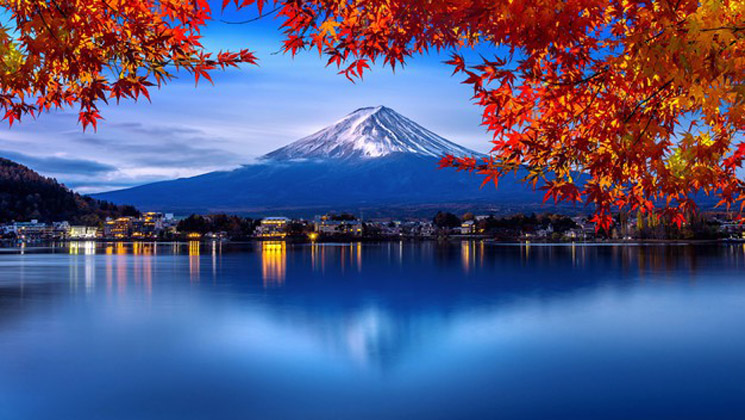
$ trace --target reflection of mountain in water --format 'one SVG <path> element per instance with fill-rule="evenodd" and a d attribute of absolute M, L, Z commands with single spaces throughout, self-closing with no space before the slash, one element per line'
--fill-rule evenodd
<path fill-rule="evenodd" d="M 1 318 L 8 320 L 43 307 L 46 311 L 70 294 L 86 295 L 86 300 L 130 299 L 135 307 L 145 305 L 170 307 L 185 295 L 194 307 L 214 316 L 217 308 L 233 308 L 242 317 L 259 316 L 285 336 L 305 336 L 331 353 L 386 371 L 402 365 L 404 360 L 426 354 L 428 347 L 436 345 L 457 329 L 477 319 L 489 323 L 495 314 L 528 305 L 547 306 L 599 292 L 627 293 L 633 288 L 660 281 L 696 280 L 698 270 L 714 273 L 745 268 L 745 248 L 738 246 L 693 247 L 689 246 L 497 246 L 479 242 L 443 244 L 423 243 L 348 244 L 293 246 L 282 243 L 235 245 L 194 243 L 169 245 L 140 244 L 76 245 L 54 251 L 61 255 L 5 256 L 0 290 Z"/>
<path fill-rule="evenodd" d="M 743 249 L 672 246 L 647 247 L 627 246 L 509 246 L 495 246 L 477 242 L 464 242 L 456 245 L 388 243 L 373 245 L 315 245 L 291 248 L 281 258 L 285 276 L 281 288 L 267 288 L 259 304 L 263 312 L 280 328 L 296 330 L 298 334 L 312 335 L 325 347 L 362 363 L 385 370 L 395 368 L 404 358 L 415 357 L 450 333 L 456 325 L 478 316 L 488 321 L 496 313 L 522 305 L 549 305 L 609 288 L 621 294 L 646 282 L 694 277 L 699 267 L 716 270 L 723 253 L 736 265 L 744 266 Z M 277 265 L 277 254 L 267 255 L 266 246 L 261 252 L 262 261 Z M 257 286 L 238 282 L 228 286 L 239 288 L 253 288 Z"/>

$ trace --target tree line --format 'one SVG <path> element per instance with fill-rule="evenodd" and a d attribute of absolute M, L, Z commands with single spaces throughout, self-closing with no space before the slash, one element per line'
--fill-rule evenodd
<path fill-rule="evenodd" d="M 135 207 L 127 205 L 119 205 L 86 197 L 72 191 L 52 178 L 45 177 L 27 167 L 6 159 L 0 158 L 0 223 L 28 221 L 35 219 L 43 222 L 66 221 L 75 224 L 82 224 L 92 226 L 100 225 L 108 217 L 114 218 L 124 216 L 139 216 L 139 212 Z"/>

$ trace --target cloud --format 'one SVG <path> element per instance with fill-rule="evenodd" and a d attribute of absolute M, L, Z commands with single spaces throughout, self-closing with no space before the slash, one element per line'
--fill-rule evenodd
<path fill-rule="evenodd" d="M 145 124 L 138 122 L 124 122 L 111 124 L 113 128 L 125 130 L 130 132 L 147 136 L 156 136 L 160 137 L 167 136 L 200 136 L 205 134 L 203 130 L 190 127 L 164 126 L 145 125 Z"/>
<path fill-rule="evenodd" d="M 130 177 L 125 174 L 117 174 L 117 175 L 105 178 L 97 178 L 74 180 L 68 182 L 64 185 L 82 194 L 92 194 L 101 192 L 117 190 L 129 188 L 135 185 L 143 184 L 153 182 L 161 181 L 162 177 L 150 178 L 136 178 Z"/>
<path fill-rule="evenodd" d="M 1 156 L 25 165 L 34 170 L 46 174 L 54 174 L 77 175 L 92 176 L 115 171 L 118 169 L 111 165 L 91 160 L 70 158 L 54 156 L 32 156 L 22 153 L 4 150 L 0 150 L 0 156 Z"/>
<path fill-rule="evenodd" d="M 241 163 L 244 159 L 240 156 L 223 149 L 198 146 L 202 144 L 210 144 L 221 141 L 207 136 L 185 131 L 179 132 L 170 132 L 166 135 L 151 134 L 162 130 L 158 128 L 152 128 L 150 134 L 143 134 L 136 136 L 131 136 L 126 133 L 115 138 L 96 136 L 74 136 L 72 140 L 90 147 L 101 148 L 116 154 L 116 159 L 121 161 L 121 168 L 135 167 L 184 168 L 182 167 L 199 168 L 229 167 Z M 148 129 L 140 127 L 136 131 L 141 132 Z"/>

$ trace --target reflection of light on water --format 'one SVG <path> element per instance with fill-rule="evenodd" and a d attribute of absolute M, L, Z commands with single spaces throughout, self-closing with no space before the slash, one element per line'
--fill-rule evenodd
<path fill-rule="evenodd" d="M 341 252 L 340 259 L 341 268 L 341 272 L 343 275 L 345 271 L 346 253 L 347 247 L 342 247 L 340 248 Z"/>
<path fill-rule="evenodd" d="M 81 255 L 85 256 L 83 263 L 83 280 L 86 293 L 90 293 L 94 290 L 95 282 L 95 264 L 96 244 L 92 241 L 84 242 L 69 242 L 68 249 L 69 254 L 74 256 Z M 71 289 L 76 290 L 78 286 L 79 276 L 77 257 L 75 261 L 71 261 L 70 266 L 70 271 L 69 276 Z"/>
<path fill-rule="evenodd" d="M 133 265 L 135 286 L 144 288 L 146 295 L 150 296 L 152 292 L 152 263 L 153 261 L 151 257 L 157 253 L 157 248 L 155 243 L 149 242 L 138 242 L 140 241 L 132 243 L 132 251 L 134 264 Z"/>
<path fill-rule="evenodd" d="M 576 266 L 577 265 L 576 254 L 576 246 L 575 242 L 572 242 L 571 245 L 571 256 L 572 266 Z"/>
<path fill-rule="evenodd" d="M 350 243 L 340 248 L 341 252 L 340 259 L 341 268 L 341 272 L 344 273 L 347 263 L 351 267 L 356 267 L 358 272 L 361 272 L 362 268 L 362 242 L 357 242 L 355 243 Z M 328 245 L 324 245 L 323 248 L 329 247 Z M 323 255 L 325 258 L 325 253 Z"/>
<path fill-rule="evenodd" d="M 124 295 L 126 290 L 127 274 L 127 251 L 124 243 L 120 242 L 116 244 L 116 248 L 115 252 L 117 256 L 116 261 L 116 273 L 117 291 L 119 295 Z"/>
<path fill-rule="evenodd" d="M 151 256 L 149 256 L 144 258 L 142 269 L 143 271 L 143 276 L 145 292 L 147 296 L 151 296 L 152 292 L 153 270 L 152 264 L 153 260 Z"/>
<path fill-rule="evenodd" d="M 190 241 L 188 245 L 189 264 L 190 282 L 198 282 L 200 274 L 200 241 Z"/>
<path fill-rule="evenodd" d="M 69 254 L 74 255 L 84 254 L 85 255 L 95 255 L 96 251 L 96 243 L 92 241 L 88 241 L 84 242 L 69 242 Z"/>
<path fill-rule="evenodd" d="M 362 244 L 363 243 L 359 242 L 356 244 L 356 248 L 357 264 L 358 272 L 362 272 Z"/>
<path fill-rule="evenodd" d="M 106 246 L 106 253 L 106 285 L 107 295 L 110 296 L 112 291 L 113 279 L 113 247 L 111 246 Z"/>
<path fill-rule="evenodd" d="M 85 271 L 84 269 L 85 277 L 85 283 L 86 293 L 90 293 L 93 291 L 95 284 L 95 258 L 94 253 L 86 253 L 85 260 Z"/>
<path fill-rule="evenodd" d="M 153 260 L 152 256 L 156 254 L 156 244 L 136 242 L 129 244 L 122 242 L 105 244 L 104 253 L 106 289 L 107 295 L 112 295 L 114 283 L 116 283 L 116 294 L 124 297 L 129 281 L 134 280 L 135 290 L 143 290 L 148 296 L 152 293 L 153 273 Z M 95 270 L 96 260 L 92 255 L 87 259 L 85 268 L 86 290 L 90 291 L 95 282 Z M 92 249 L 95 250 L 95 244 Z"/>
<path fill-rule="evenodd" d="M 69 284 L 71 292 L 75 292 L 77 288 L 78 276 L 78 264 L 71 262 L 68 264 L 69 276 Z"/>
<path fill-rule="evenodd" d="M 475 246 L 472 241 L 461 241 L 461 257 L 464 274 L 468 274 L 473 266 L 475 261 Z"/>
<path fill-rule="evenodd" d="M 312 271 L 320 271 L 325 273 L 327 261 L 333 268 L 337 263 L 342 275 L 348 267 L 356 268 L 358 272 L 362 272 L 362 265 L 363 243 L 359 242 L 353 243 L 337 244 L 324 244 L 312 243 L 310 246 L 310 263 Z"/>
<path fill-rule="evenodd" d="M 286 273 L 286 243 L 279 241 L 262 242 L 262 251 L 261 255 L 262 261 L 262 276 L 264 287 L 275 286 L 280 286 L 284 284 Z"/>
<path fill-rule="evenodd" d="M 314 242 L 311 245 L 311 267 L 313 271 L 316 271 L 317 258 L 317 254 L 318 244 Z"/>
<path fill-rule="evenodd" d="M 325 269 L 326 265 L 325 266 L 326 260 L 326 246 L 321 246 L 320 251 L 321 271 L 323 273 L 325 273 Z"/>
<path fill-rule="evenodd" d="M 222 255 L 222 242 L 212 241 L 211 245 L 212 245 L 211 251 L 212 261 L 212 266 L 213 282 L 217 277 L 217 270 L 218 254 Z"/>
<path fill-rule="evenodd" d="M 156 244 L 154 243 L 134 242 L 132 245 L 132 253 L 135 255 L 152 255 L 156 254 Z"/>
<path fill-rule="evenodd" d="M 91 293 L 95 290 L 98 263 L 102 265 L 106 286 L 106 295 L 111 296 L 114 291 L 114 283 L 116 283 L 116 294 L 124 296 L 129 282 L 134 281 L 135 289 L 151 296 L 155 261 L 152 256 L 156 253 L 156 243 L 110 243 L 105 245 L 103 257 L 96 257 L 96 242 L 72 242 L 68 245 L 70 255 L 84 255 L 84 259 L 81 264 L 70 262 L 69 267 L 70 289 L 76 291 L 82 286 L 86 293 Z"/>
<path fill-rule="evenodd" d="M 529 260 L 530 250 L 530 241 L 526 241 L 520 244 L 520 251 L 521 261 L 526 262 Z"/>

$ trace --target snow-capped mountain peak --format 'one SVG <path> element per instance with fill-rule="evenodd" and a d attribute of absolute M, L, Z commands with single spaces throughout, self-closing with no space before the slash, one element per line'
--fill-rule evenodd
<path fill-rule="evenodd" d="M 265 155 L 264 159 L 281 160 L 312 159 L 352 159 L 359 158 L 368 159 L 382 157 L 396 153 L 403 153 L 435 157 L 451 154 L 457 156 L 476 155 L 480 154 L 451 142 L 424 128 L 393 110 L 384 106 L 359 108 L 334 124 L 315 133 Z"/>

